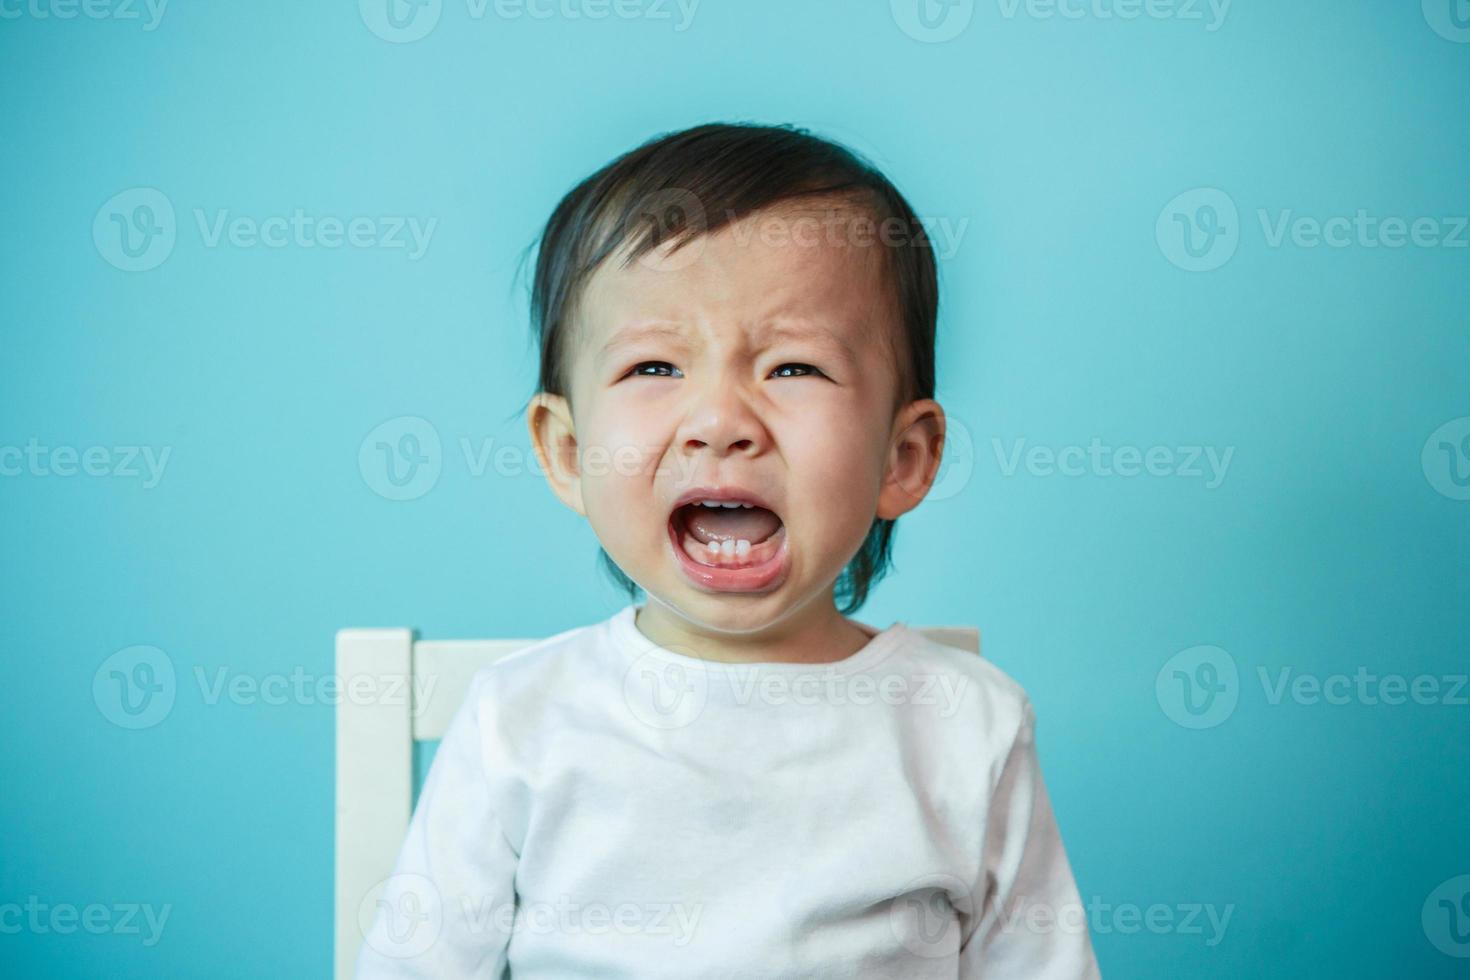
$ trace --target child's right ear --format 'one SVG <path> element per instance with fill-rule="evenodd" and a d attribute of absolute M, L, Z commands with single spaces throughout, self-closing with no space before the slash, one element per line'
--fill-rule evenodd
<path fill-rule="evenodd" d="M 533 449 L 553 491 L 562 502 L 579 514 L 587 516 L 582 499 L 577 442 L 572 414 L 566 397 L 539 391 L 532 398 L 528 406 L 528 422 Z"/>

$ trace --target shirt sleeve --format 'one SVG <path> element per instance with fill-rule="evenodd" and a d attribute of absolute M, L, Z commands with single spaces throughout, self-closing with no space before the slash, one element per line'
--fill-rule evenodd
<path fill-rule="evenodd" d="M 1100 975 L 1087 926 L 1087 920 L 1041 773 L 1034 740 L 1035 714 L 1028 698 L 1024 703 L 1022 720 L 992 796 L 987 821 L 981 877 L 973 893 L 975 908 L 974 928 L 959 951 L 960 979 L 1097 980 Z"/>
<path fill-rule="evenodd" d="M 355 967 L 357 980 L 461 980 L 499 980 L 505 971 L 514 915 L 514 880 L 518 859 L 492 807 L 492 794 L 485 761 L 481 675 L 477 675 L 468 696 L 453 718 L 434 757 L 391 876 L 384 885 Z"/>

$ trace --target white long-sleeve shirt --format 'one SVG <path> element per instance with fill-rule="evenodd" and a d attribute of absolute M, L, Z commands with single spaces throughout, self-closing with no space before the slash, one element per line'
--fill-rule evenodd
<path fill-rule="evenodd" d="M 637 629 L 633 604 L 600 623 L 561 633 L 480 671 L 438 749 L 357 964 L 358 978 L 655 980 L 659 978 L 972 978 L 1074 980 L 1099 977 L 1086 920 L 1038 765 L 1032 707 L 1022 687 L 973 653 L 941 645 L 896 622 L 852 656 L 832 664 L 725 664 L 657 646 Z"/>

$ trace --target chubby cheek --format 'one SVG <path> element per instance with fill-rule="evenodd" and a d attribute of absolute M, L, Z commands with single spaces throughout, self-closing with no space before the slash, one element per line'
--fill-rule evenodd
<path fill-rule="evenodd" d="M 666 516 L 657 512 L 661 505 L 654 489 L 654 474 L 665 445 L 649 434 L 657 432 L 657 420 L 640 420 L 627 414 L 588 412 L 588 418 L 597 420 L 579 430 L 579 450 L 583 503 L 595 533 L 615 559 L 633 557 L 639 550 L 662 543 L 660 539 L 647 532 Z"/>
<path fill-rule="evenodd" d="M 876 514 L 884 461 L 883 448 L 859 419 L 852 415 L 811 420 L 786 436 L 791 484 L 788 488 L 788 506 L 794 539 L 820 549 L 824 560 L 845 560 L 860 546 Z"/>

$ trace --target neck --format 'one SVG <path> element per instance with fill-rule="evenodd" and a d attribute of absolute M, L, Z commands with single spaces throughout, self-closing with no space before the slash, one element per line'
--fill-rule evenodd
<path fill-rule="evenodd" d="M 842 617 L 828 595 L 826 601 L 810 603 L 811 608 L 757 631 L 737 633 L 713 629 L 694 622 L 651 597 L 638 611 L 634 625 L 647 638 L 660 646 L 706 660 L 727 663 L 752 663 L 775 662 L 821 664 L 845 659 L 865 647 L 871 637 L 850 620 Z"/>

